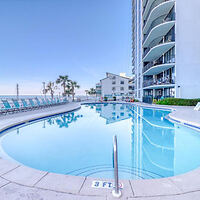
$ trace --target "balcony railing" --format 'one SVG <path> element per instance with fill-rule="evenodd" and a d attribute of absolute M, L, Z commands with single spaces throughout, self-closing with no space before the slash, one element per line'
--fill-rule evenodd
<path fill-rule="evenodd" d="M 163 78 L 155 79 L 147 80 L 143 82 L 143 87 L 146 87 L 156 85 L 164 85 L 171 84 L 175 84 L 175 79 L 170 77 L 163 77 L 165 78 L 161 77 Z"/>
<path fill-rule="evenodd" d="M 148 48 L 145 49 L 143 55 L 143 59 L 145 57 L 152 48 L 158 45 L 167 43 L 172 42 L 176 41 L 175 40 L 175 37 L 171 35 L 172 36 L 168 36 L 168 38 L 164 40 L 163 41 L 162 37 L 159 37 L 157 38 L 152 41 Z M 159 42 L 158 43 L 156 42 L 160 40 L 158 39 L 160 38 L 161 41 Z"/>
<path fill-rule="evenodd" d="M 173 16 L 168 17 L 165 19 L 161 21 L 160 20 L 159 18 L 155 19 L 152 23 L 146 34 L 144 35 L 143 39 L 143 43 L 144 43 L 152 29 L 157 26 L 164 23 L 175 20 L 174 17 L 174 15 L 171 15 Z"/>
<path fill-rule="evenodd" d="M 149 69 L 155 66 L 163 64 L 163 62 L 161 61 L 156 61 L 154 62 L 150 62 L 146 65 L 143 67 L 143 73 L 147 71 Z"/>
<path fill-rule="evenodd" d="M 144 21 L 143 27 L 143 29 L 146 24 L 149 18 L 149 15 L 154 8 L 161 4 L 160 2 L 156 2 L 158 3 L 152 3 L 152 4 L 146 16 L 147 16 L 147 20 Z M 147 4 L 146 4 L 143 10 L 143 15 L 146 9 Z M 164 2 L 161 2 L 163 3 L 171 0 L 164 0 Z"/>
<path fill-rule="evenodd" d="M 164 64 L 162 65 L 166 64 L 175 63 L 175 58 L 174 57 L 169 60 L 164 62 L 159 60 L 158 60 L 154 62 L 150 62 L 146 65 L 143 67 L 143 73 L 144 73 L 151 68 L 157 66 L 157 65 L 161 65 Z"/>

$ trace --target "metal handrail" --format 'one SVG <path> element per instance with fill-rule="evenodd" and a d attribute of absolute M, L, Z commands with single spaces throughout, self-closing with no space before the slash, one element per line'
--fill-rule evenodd
<path fill-rule="evenodd" d="M 114 172 L 115 184 L 114 191 L 113 189 L 112 193 L 114 197 L 119 198 L 121 195 L 121 191 L 119 189 L 119 183 L 118 168 L 118 149 L 117 142 L 117 138 L 116 134 L 113 138 L 113 164 Z"/>

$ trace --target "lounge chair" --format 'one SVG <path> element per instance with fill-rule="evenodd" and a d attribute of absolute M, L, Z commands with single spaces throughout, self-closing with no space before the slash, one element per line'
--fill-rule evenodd
<path fill-rule="evenodd" d="M 52 103 L 47 97 L 46 101 L 49 106 L 52 106 Z"/>
<path fill-rule="evenodd" d="M 70 102 L 66 99 L 68 98 L 63 98 L 62 103 L 63 101 L 63 104 Z"/>
<path fill-rule="evenodd" d="M 3 104 L 3 108 L 2 109 L 7 113 L 13 113 L 18 111 L 20 109 L 13 108 L 8 101 L 9 100 L 1 100 Z"/>
<path fill-rule="evenodd" d="M 36 97 L 35 99 L 37 104 L 40 108 L 43 108 L 47 105 L 42 102 Z"/>
<path fill-rule="evenodd" d="M 0 114 L 7 114 L 7 112 L 2 102 L 0 102 Z"/>
<path fill-rule="evenodd" d="M 12 99 L 12 100 L 14 107 L 15 108 L 19 110 L 20 111 L 24 111 L 27 109 L 25 108 L 21 105 L 20 105 L 18 100 L 16 99 Z"/>
<path fill-rule="evenodd" d="M 58 98 L 55 99 L 57 105 L 61 104 L 60 103 L 60 99 Z"/>
<path fill-rule="evenodd" d="M 23 105 L 23 107 L 27 109 L 28 110 L 33 110 L 33 107 L 27 103 L 27 101 L 25 99 L 21 99 L 21 101 Z"/>
<path fill-rule="evenodd" d="M 34 99 L 28 99 L 31 106 L 32 107 L 36 109 L 40 108 L 39 107 L 39 106 L 35 104 L 36 103 L 32 100 Z"/>
<path fill-rule="evenodd" d="M 50 101 L 53 106 L 57 104 L 56 103 L 55 99 L 52 99 L 51 97 Z"/>
<path fill-rule="evenodd" d="M 49 107 L 49 105 L 45 99 L 44 98 L 40 99 L 42 100 L 42 104 L 46 107 Z"/>
<path fill-rule="evenodd" d="M 200 111 L 200 102 L 198 102 L 194 109 L 194 110 L 199 111 Z"/>

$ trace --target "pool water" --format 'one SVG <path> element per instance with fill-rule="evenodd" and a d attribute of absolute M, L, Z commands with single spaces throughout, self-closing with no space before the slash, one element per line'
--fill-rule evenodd
<path fill-rule="evenodd" d="M 172 123 L 165 118 L 169 113 L 169 111 L 152 109 L 124 104 L 89 104 L 74 112 L 64 114 L 48 118 L 26 125 L 12 129 L 5 134 L 1 134 L 0 140 L 1 154 L 6 158 L 12 159 L 27 166 L 41 170 L 50 172 L 80 176 L 86 176 L 106 178 L 113 178 L 113 160 L 112 156 L 113 146 L 113 136 L 117 135 L 118 139 L 119 163 L 119 175 L 120 179 L 147 179 L 168 177 L 184 173 L 194 169 L 200 166 L 200 132 L 194 130 L 180 125 Z"/>

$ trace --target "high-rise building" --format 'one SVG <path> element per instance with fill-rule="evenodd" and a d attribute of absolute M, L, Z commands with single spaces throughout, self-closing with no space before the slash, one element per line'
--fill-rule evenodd
<path fill-rule="evenodd" d="M 199 10 L 200 6 L 200 0 L 195 0 L 191 1 L 185 0 L 132 0 L 132 34 L 132 45 L 133 49 L 132 53 L 133 61 L 133 73 L 135 76 L 135 98 L 142 100 L 145 102 L 152 102 L 152 98 L 157 99 L 168 97 L 185 98 L 200 98 L 200 20 L 200 14 Z"/>

